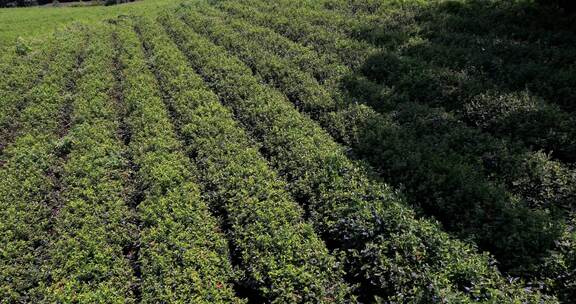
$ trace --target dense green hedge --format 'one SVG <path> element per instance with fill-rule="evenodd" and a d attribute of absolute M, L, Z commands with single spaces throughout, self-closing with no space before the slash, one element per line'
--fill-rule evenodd
<path fill-rule="evenodd" d="M 525 207 L 514 205 L 505 190 L 487 182 L 470 160 L 446 149 L 436 151 L 423 144 L 425 135 L 413 136 L 403 134 L 401 129 L 391 125 L 390 121 L 366 108 L 350 108 L 340 112 L 328 113 L 337 106 L 327 91 L 317 83 L 311 75 L 301 72 L 290 60 L 281 58 L 265 50 L 267 45 L 255 43 L 265 35 L 263 29 L 255 36 L 241 35 L 249 31 L 243 29 L 236 33 L 216 18 L 207 18 L 208 10 L 196 7 L 183 17 L 192 28 L 205 34 L 237 55 L 266 80 L 275 85 L 298 107 L 322 122 L 323 126 L 334 133 L 355 141 L 351 147 L 385 171 L 385 176 L 397 183 L 406 183 L 409 187 L 408 192 L 413 200 L 423 204 L 423 208 L 436 216 L 450 229 L 456 231 L 465 238 L 475 235 L 482 248 L 491 249 L 507 266 L 511 263 L 526 264 L 526 258 L 542 256 L 542 251 L 553 246 L 553 241 L 559 232 L 555 230 L 545 231 L 551 222 L 544 213 L 532 212 Z M 363 131 L 352 129 L 338 128 L 355 122 L 370 134 L 359 140 L 353 136 Z M 416 151 L 421 153 L 432 152 L 437 153 L 421 156 L 420 160 L 409 159 L 409 164 L 401 166 L 401 159 Z M 489 141 L 484 139 L 477 145 L 467 149 L 481 151 L 482 146 L 490 146 Z M 451 140 L 462 139 L 467 135 L 482 138 L 478 133 L 466 132 Z M 442 203 L 425 198 L 432 193 L 441 196 Z M 442 138 L 432 138 L 436 145 L 442 142 Z M 462 192 L 455 196 L 452 191 L 456 187 Z M 519 241 L 511 242 L 510 238 L 518 236 Z M 462 215 L 456 219 L 452 215 L 457 213 Z M 268 36 L 275 35 L 268 31 Z"/>
<path fill-rule="evenodd" d="M 136 170 L 133 182 L 137 185 L 132 196 L 133 204 L 137 204 L 140 226 L 137 261 L 141 275 L 140 290 L 142 303 L 176 302 L 213 303 L 242 303 L 234 294 L 232 283 L 234 276 L 229 258 L 228 245 L 216 219 L 212 217 L 205 202 L 200 196 L 200 188 L 195 181 L 196 170 L 184 152 L 159 93 L 159 88 L 153 75 L 149 69 L 140 43 L 129 22 L 120 21 L 115 33 L 119 81 L 117 106 L 124 117 L 122 130 L 124 139 L 129 145 L 130 154 Z"/>
<path fill-rule="evenodd" d="M 86 35 L 81 28 L 73 27 L 56 35 L 56 42 L 47 45 L 55 54 L 47 69 L 46 77 L 27 93 L 26 97 L 30 106 L 22 111 L 20 129 L 21 135 L 4 150 L 3 163 L 0 173 L 0 241 L 0 299 L 9 302 L 34 302 L 35 298 L 30 291 L 43 280 L 41 265 L 44 261 L 46 248 L 49 238 L 49 223 L 54 203 L 55 186 L 56 180 L 54 174 L 59 169 L 58 157 L 54 152 L 61 134 L 60 112 L 70 101 L 70 96 L 65 95 L 67 83 L 72 80 L 73 70 L 85 46 Z"/>
<path fill-rule="evenodd" d="M 361 166 L 348 160 L 342 147 L 338 145 L 312 121 L 299 113 L 282 94 L 261 84 L 261 79 L 251 75 L 251 70 L 237 59 L 229 56 L 223 49 L 212 44 L 169 15 L 162 15 L 161 20 L 167 30 L 185 53 L 196 70 L 203 76 L 207 83 L 234 112 L 236 116 L 263 145 L 263 149 L 273 164 L 289 182 L 289 188 L 295 198 L 303 204 L 316 228 L 330 246 L 344 251 L 347 255 L 347 270 L 352 279 L 362 284 L 361 295 L 371 301 L 375 295 L 393 301 L 431 302 L 441 299 L 460 302 L 473 301 L 506 301 L 515 300 L 535 301 L 539 296 L 538 292 L 528 293 L 514 284 L 509 285 L 503 277 L 489 263 L 487 257 L 475 254 L 471 248 L 450 238 L 430 222 L 415 219 L 413 213 L 402 204 L 395 192 L 385 185 L 370 182 Z"/>
<path fill-rule="evenodd" d="M 249 290 L 249 299 L 281 303 L 340 303 L 350 301 L 349 288 L 342 281 L 342 270 L 335 259 L 329 255 L 325 246 L 315 233 L 312 226 L 302 220 L 303 212 L 285 191 L 286 185 L 270 168 L 233 117 L 232 113 L 220 104 L 217 96 L 205 87 L 202 80 L 188 64 L 186 58 L 170 40 L 159 25 L 140 18 L 137 28 L 152 60 L 152 65 L 159 79 L 169 106 L 172 110 L 181 136 L 186 142 L 199 168 L 200 178 L 203 182 L 209 202 L 224 214 L 236 257 L 245 275 L 238 283 Z"/>
<path fill-rule="evenodd" d="M 50 243 L 47 250 L 46 279 L 40 284 L 45 302 L 54 303 L 78 303 L 131 302 L 134 296 L 132 286 L 137 281 L 128 259 L 122 251 L 134 242 L 136 227 L 131 219 L 133 215 L 126 202 L 125 193 L 128 166 L 124 156 L 126 148 L 117 136 L 118 128 L 117 117 L 110 92 L 114 84 L 111 33 L 109 27 L 93 27 L 95 33 L 87 48 L 86 59 L 82 61 L 81 73 L 76 78 L 68 94 L 73 94 L 69 121 L 70 129 L 64 126 L 62 132 L 69 132 L 58 143 L 57 155 L 65 158 L 54 203 Z"/>

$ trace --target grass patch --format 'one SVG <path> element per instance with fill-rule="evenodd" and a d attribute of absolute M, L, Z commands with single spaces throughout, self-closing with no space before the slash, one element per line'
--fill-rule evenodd
<path fill-rule="evenodd" d="M 49 35 L 55 30 L 73 22 L 93 23 L 106 18 L 112 18 L 124 14 L 135 12 L 141 13 L 158 11 L 157 8 L 166 7 L 179 3 L 181 1 L 161 0 L 146 0 L 112 6 L 90 6 L 76 7 L 68 6 L 64 7 L 52 6 L 43 6 L 19 8 L 4 8 L 0 9 L 0 50 L 15 45 L 18 38 L 19 37 L 35 41 L 40 40 Z"/>

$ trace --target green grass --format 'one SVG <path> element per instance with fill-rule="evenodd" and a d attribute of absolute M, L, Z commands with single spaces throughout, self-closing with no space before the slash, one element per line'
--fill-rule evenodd
<path fill-rule="evenodd" d="M 140 13 L 158 11 L 157 8 L 164 7 L 177 4 L 182 1 L 166 0 L 144 0 L 126 4 L 111 6 L 62 7 L 37 7 L 15 8 L 4 8 L 0 9 L 0 49 L 14 45 L 17 39 L 21 37 L 27 40 L 36 41 L 41 40 L 55 30 L 71 23 L 79 21 L 87 23 L 93 23 L 106 18 L 110 18 L 136 11 Z"/>

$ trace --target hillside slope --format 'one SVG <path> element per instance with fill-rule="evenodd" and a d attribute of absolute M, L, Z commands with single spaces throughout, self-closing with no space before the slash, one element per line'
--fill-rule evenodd
<path fill-rule="evenodd" d="M 576 124 L 572 102 L 576 96 L 576 30 L 573 18 L 551 8 L 543 9 L 531 2 L 467 1 L 277 0 L 238 0 L 175 2 L 159 0 L 119 6 L 117 11 L 91 7 L 47 19 L 47 33 L 36 34 L 28 22 L 21 23 L 23 40 L 8 43 L 0 58 L 0 244 L 0 303 L 570 303 L 576 296 Z"/>

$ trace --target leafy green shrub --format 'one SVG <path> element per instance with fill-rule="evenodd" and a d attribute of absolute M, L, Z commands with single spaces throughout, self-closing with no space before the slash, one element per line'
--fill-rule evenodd
<path fill-rule="evenodd" d="M 23 38 L 19 37 L 18 37 L 15 48 L 18 55 L 23 56 L 27 55 L 31 50 L 31 48 L 28 44 Z"/>
<path fill-rule="evenodd" d="M 516 93 L 504 94 L 489 92 L 475 96 L 471 101 L 464 106 L 463 114 L 471 123 L 492 133 L 510 134 L 512 138 L 524 141 L 526 145 L 548 150 L 563 159 L 570 160 L 576 160 L 576 142 L 572 139 L 576 132 L 576 121 L 555 106 L 547 104 L 525 91 Z"/>
<path fill-rule="evenodd" d="M 509 174 L 513 176 L 510 180 L 512 180 L 510 187 L 519 193 L 523 193 L 523 196 L 529 198 L 528 203 L 532 206 L 543 208 L 564 213 L 569 213 L 576 210 L 576 172 L 561 165 L 559 162 L 551 160 L 549 155 L 541 152 L 531 154 L 522 160 L 522 166 L 514 168 L 509 168 Z"/>

